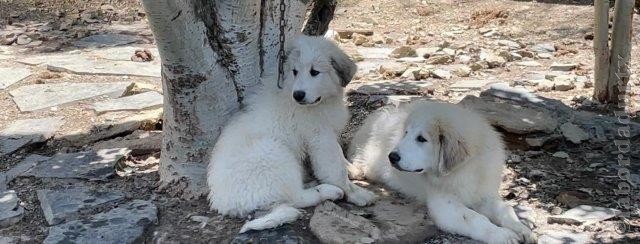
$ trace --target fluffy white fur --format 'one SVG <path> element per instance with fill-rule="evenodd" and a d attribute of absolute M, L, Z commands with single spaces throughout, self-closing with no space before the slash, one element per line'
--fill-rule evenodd
<path fill-rule="evenodd" d="M 248 222 L 242 227 L 241 232 L 271 228 L 296 220 L 300 213 L 298 209 L 313 206 L 324 200 L 337 200 L 346 195 L 347 200 L 357 205 L 366 205 L 373 201 L 375 195 L 349 181 L 346 167 L 347 163 L 338 140 L 339 134 L 347 122 L 349 115 L 343 100 L 343 88 L 350 81 L 356 70 L 356 65 L 335 44 L 321 37 L 300 36 L 293 42 L 293 47 L 288 53 L 287 67 L 282 89 L 278 89 L 275 82 L 265 82 L 263 91 L 248 99 L 246 109 L 231 119 L 223 130 L 212 152 L 208 173 L 210 206 L 221 214 L 242 217 L 256 210 L 271 210 L 266 215 Z M 303 160 L 307 156 L 310 160 L 314 175 L 323 184 L 307 189 L 303 187 Z M 293 91 L 301 91 L 306 94 L 302 99 L 294 100 Z"/>
<path fill-rule="evenodd" d="M 435 223 L 442 229 L 489 243 L 507 243 L 532 242 L 536 238 L 530 229 L 520 222 L 513 209 L 499 197 L 498 191 L 505 159 L 503 144 L 499 136 L 484 118 L 473 112 L 451 104 L 420 101 L 396 108 L 387 108 L 370 116 L 354 137 L 348 153 L 354 165 L 350 167 L 350 175 L 355 178 L 363 177 L 383 183 L 426 204 Z M 392 159 L 391 153 L 396 153 L 396 158 Z"/>

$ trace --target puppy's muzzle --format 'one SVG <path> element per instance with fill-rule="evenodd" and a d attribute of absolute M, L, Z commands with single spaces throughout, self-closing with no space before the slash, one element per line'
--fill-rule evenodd
<path fill-rule="evenodd" d="M 396 152 L 391 152 L 388 156 L 390 162 L 392 166 L 393 167 L 399 170 L 404 171 L 403 169 L 399 167 L 398 163 L 400 162 L 401 158 L 401 156 Z"/>

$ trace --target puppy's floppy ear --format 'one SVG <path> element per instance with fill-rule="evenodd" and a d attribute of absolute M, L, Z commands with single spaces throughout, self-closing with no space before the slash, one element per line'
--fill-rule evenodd
<path fill-rule="evenodd" d="M 456 133 L 446 126 L 441 123 L 436 123 L 437 139 L 437 144 L 439 145 L 438 158 L 438 174 L 441 176 L 446 175 L 466 160 L 469 156 L 469 151 L 468 146 L 461 136 Z"/>
<path fill-rule="evenodd" d="M 336 51 L 331 55 L 331 64 L 333 68 L 336 72 L 340 80 L 342 87 L 346 87 L 350 81 L 351 81 L 357 70 L 357 66 L 346 54 L 336 47 Z"/>

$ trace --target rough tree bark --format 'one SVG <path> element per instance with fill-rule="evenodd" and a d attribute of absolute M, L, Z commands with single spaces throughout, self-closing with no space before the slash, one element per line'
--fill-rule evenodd
<path fill-rule="evenodd" d="M 593 44 L 595 56 L 594 65 L 595 63 L 594 72 L 594 97 L 599 101 L 606 101 L 608 96 L 607 87 L 609 72 L 609 44 L 608 40 L 609 38 L 608 34 L 609 14 L 609 0 L 594 0 L 595 16 L 594 35 Z"/>
<path fill-rule="evenodd" d="M 613 30 L 611 41 L 611 50 L 606 49 L 608 38 L 608 18 L 603 19 L 605 15 L 608 15 L 608 6 L 604 6 L 607 1 L 595 0 L 596 13 L 596 22 L 594 34 L 594 50 L 596 55 L 595 66 L 594 98 L 603 103 L 618 104 L 624 108 L 624 98 L 626 94 L 626 88 L 630 75 L 628 68 L 631 50 L 632 24 L 634 0 L 616 0 L 614 17 Z M 607 65 L 604 64 L 605 52 Z"/>
<path fill-rule="evenodd" d="M 162 64 L 162 79 L 164 95 L 163 145 L 160 162 L 160 188 L 174 195 L 189 199 L 200 197 L 206 195 L 206 169 L 210 151 L 227 119 L 242 106 L 243 99 L 266 77 L 277 77 L 280 45 L 279 36 L 284 32 L 286 38 L 285 45 L 302 29 L 305 14 L 311 2 L 302 0 L 142 0 L 143 5 L 148 15 L 149 24 L 154 34 L 159 51 Z M 276 79 L 272 78 L 264 80 L 276 86 Z M 284 15 L 281 14 L 281 4 L 285 4 Z M 327 18 L 323 18 L 318 25 L 322 27 Z M 315 3 L 313 12 L 319 6 L 326 5 Z M 325 34 L 316 30 L 315 34 Z M 281 29 L 281 19 L 284 23 Z"/>

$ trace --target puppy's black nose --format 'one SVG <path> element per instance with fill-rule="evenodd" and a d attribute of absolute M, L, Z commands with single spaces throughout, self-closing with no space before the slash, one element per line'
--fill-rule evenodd
<path fill-rule="evenodd" d="M 396 165 L 401 159 L 400 155 L 396 152 L 392 152 L 388 155 L 389 161 L 390 161 L 392 165 Z"/>
<path fill-rule="evenodd" d="M 305 95 L 306 95 L 304 91 L 294 91 L 293 94 L 293 99 L 294 97 L 295 101 L 300 102 L 304 99 Z"/>

